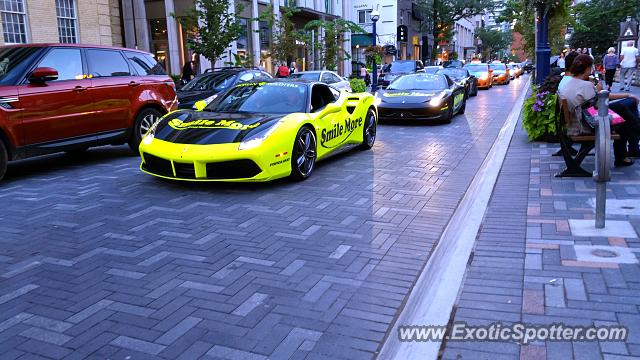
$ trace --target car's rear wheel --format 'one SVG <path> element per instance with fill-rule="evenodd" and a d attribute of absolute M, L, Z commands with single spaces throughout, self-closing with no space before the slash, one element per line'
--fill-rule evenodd
<path fill-rule="evenodd" d="M 367 150 L 372 148 L 375 142 L 376 137 L 377 125 L 376 117 L 375 112 L 371 109 L 369 109 L 367 115 L 363 129 L 363 141 L 360 147 L 363 150 Z"/>
<path fill-rule="evenodd" d="M 143 108 L 138 114 L 134 123 L 133 129 L 129 143 L 130 148 L 135 152 L 137 152 L 140 143 L 143 137 L 155 122 L 159 120 L 162 114 L 159 110 L 152 108 Z"/>
<path fill-rule="evenodd" d="M 1 139 L 0 142 L 0 179 L 1 181 L 6 172 L 8 164 L 8 155 L 7 150 L 3 141 Z"/>
<path fill-rule="evenodd" d="M 311 175 L 315 167 L 317 152 L 316 138 L 314 132 L 309 127 L 303 126 L 298 132 L 296 136 L 293 148 L 291 164 L 292 168 L 291 173 L 291 177 L 295 180 L 299 181 L 304 180 Z"/>

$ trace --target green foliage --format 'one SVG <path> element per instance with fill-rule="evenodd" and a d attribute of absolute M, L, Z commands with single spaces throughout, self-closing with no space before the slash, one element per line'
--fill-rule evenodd
<path fill-rule="evenodd" d="M 190 49 L 208 59 L 214 64 L 216 60 L 226 51 L 230 43 L 238 38 L 242 35 L 243 29 L 240 23 L 237 15 L 242 9 L 238 7 L 234 13 L 228 11 L 232 0 L 195 0 L 194 7 L 186 11 L 186 16 L 177 18 L 186 29 L 198 29 L 194 36 L 188 39 L 188 45 Z"/>
<path fill-rule="evenodd" d="M 225 62 L 226 65 L 237 67 L 251 67 L 254 65 L 253 62 L 253 58 L 252 54 L 243 55 L 235 53 L 233 55 L 233 59 L 234 60 Z"/>
<path fill-rule="evenodd" d="M 365 92 L 366 90 L 366 84 L 364 80 L 357 78 L 351 78 L 350 80 L 350 84 L 352 91 L 352 92 L 356 93 Z"/>
<path fill-rule="evenodd" d="M 640 14 L 640 1 L 618 0 L 592 0 L 588 2 L 576 4 L 573 9 L 577 20 L 570 41 L 571 47 L 591 47 L 594 54 L 606 54 L 607 49 L 614 44 L 617 40 L 619 28 L 619 22 L 625 21 L 627 15 Z"/>
<path fill-rule="evenodd" d="M 273 9 L 270 4 L 266 10 L 260 14 L 258 20 L 267 22 L 268 26 L 273 29 L 272 40 L 267 51 L 267 57 L 271 57 L 272 62 L 274 66 L 280 63 L 287 63 L 295 57 L 298 45 L 297 42 L 303 40 L 304 36 L 303 33 L 296 29 L 291 17 L 300 10 L 292 7 L 280 7 L 281 13 L 279 19 L 276 19 L 273 13 Z"/>
<path fill-rule="evenodd" d="M 482 42 L 483 50 L 483 58 L 488 59 L 492 58 L 498 52 L 506 49 L 510 46 L 512 37 L 511 33 L 503 32 L 499 30 L 490 29 L 486 28 L 480 28 L 476 30 L 476 34 Z"/>
<path fill-rule="evenodd" d="M 351 58 L 349 52 L 345 51 L 343 43 L 348 40 L 343 36 L 345 32 L 356 33 L 363 33 L 366 31 L 353 22 L 339 18 L 331 21 L 325 20 L 311 20 L 303 27 L 307 34 L 304 38 L 306 44 L 310 46 L 313 43 L 315 47 L 320 53 L 320 66 L 329 70 L 336 70 L 339 62 L 343 60 L 347 60 Z M 316 39 L 311 39 L 311 30 L 315 30 L 316 38 L 322 29 L 325 34 L 321 42 Z"/>
<path fill-rule="evenodd" d="M 529 58 L 535 58 L 535 30 L 534 23 L 536 10 L 535 7 L 535 0 L 508 0 L 504 3 L 505 7 L 495 21 L 513 23 L 514 25 L 513 31 L 520 33 L 522 35 L 523 49 Z M 546 9 L 549 20 L 549 27 L 548 36 L 552 54 L 558 54 L 564 48 L 564 36 L 567 26 L 572 26 L 575 22 L 569 11 L 571 0 L 559 0 L 546 2 Z"/>
<path fill-rule="evenodd" d="M 457 21 L 464 18 L 468 18 L 494 10 L 500 3 L 493 0 L 417 0 L 416 4 L 424 16 L 428 20 L 424 22 L 423 27 L 429 27 L 422 31 L 431 31 L 435 40 L 432 51 L 432 56 L 437 55 L 437 47 L 439 40 L 451 40 L 454 35 L 452 25 Z"/>
<path fill-rule="evenodd" d="M 537 100 L 538 91 L 534 90 L 529 98 L 525 102 L 523 108 L 523 119 L 522 123 L 523 127 L 527 133 L 530 141 L 535 141 L 543 139 L 546 135 L 556 135 L 556 109 L 557 95 L 552 93 L 540 93 L 545 94 L 542 101 L 543 106 L 538 108 L 534 105 Z M 536 111 L 536 109 L 540 109 L 542 111 Z"/>

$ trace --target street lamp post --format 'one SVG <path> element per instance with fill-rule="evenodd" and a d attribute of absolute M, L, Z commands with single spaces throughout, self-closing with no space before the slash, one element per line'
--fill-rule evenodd
<path fill-rule="evenodd" d="M 376 40 L 377 36 L 376 29 L 376 24 L 379 19 L 380 15 L 378 10 L 373 10 L 370 15 L 370 18 L 372 22 L 372 44 L 375 49 L 376 45 Z M 372 76 L 372 92 L 377 91 L 378 80 L 377 73 L 377 66 L 375 56 L 373 57 Z"/>
<path fill-rule="evenodd" d="M 550 74 L 550 55 L 551 49 L 548 40 L 548 19 L 546 11 L 546 1 L 538 1 L 536 4 L 536 28 L 537 32 L 536 53 L 536 76 L 535 81 L 538 85 L 543 83 L 545 78 Z"/>

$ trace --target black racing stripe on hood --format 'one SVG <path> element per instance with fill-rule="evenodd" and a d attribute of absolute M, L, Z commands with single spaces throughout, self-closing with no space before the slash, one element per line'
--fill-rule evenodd
<path fill-rule="evenodd" d="M 174 143 L 208 145 L 214 144 L 235 143 L 241 142 L 246 136 L 262 130 L 272 125 L 285 115 L 233 113 L 219 113 L 203 111 L 181 110 L 167 115 L 161 120 L 156 129 L 155 138 Z"/>

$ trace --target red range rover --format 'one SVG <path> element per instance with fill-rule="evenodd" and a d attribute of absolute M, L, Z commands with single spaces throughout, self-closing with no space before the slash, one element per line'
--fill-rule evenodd
<path fill-rule="evenodd" d="M 130 49 L 87 45 L 47 44 L 31 44 L 0 47 L 0 180 L 5 173 L 8 161 L 60 151 L 81 151 L 93 146 L 128 143 L 135 152 L 142 137 L 153 123 L 162 115 L 177 108 L 177 101 L 174 82 L 149 53 Z"/>

